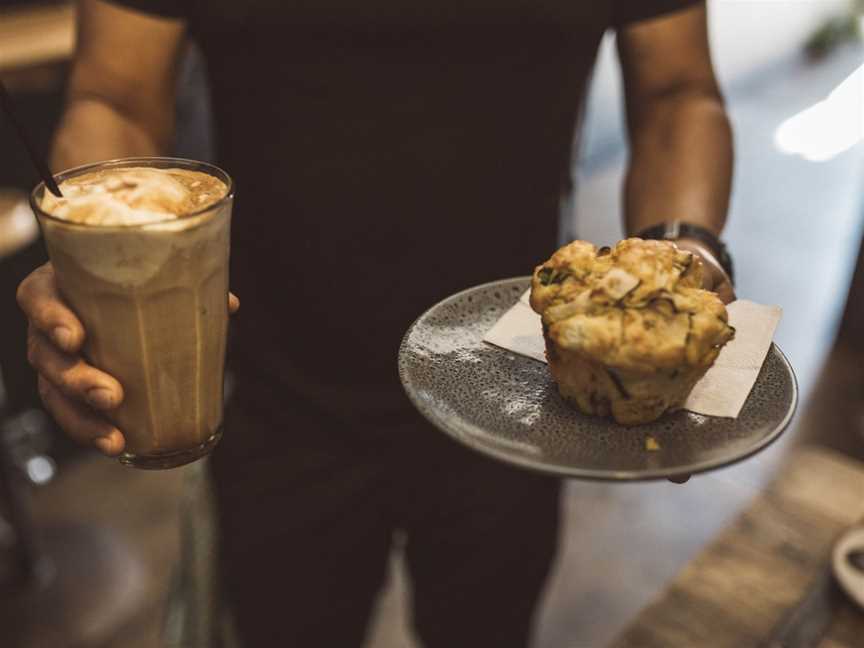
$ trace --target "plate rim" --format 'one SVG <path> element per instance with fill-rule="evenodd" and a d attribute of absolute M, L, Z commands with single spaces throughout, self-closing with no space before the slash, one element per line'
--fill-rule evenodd
<path fill-rule="evenodd" d="M 453 440 L 483 455 L 536 473 L 581 480 L 616 482 L 647 481 L 694 475 L 730 466 L 743 461 L 764 450 L 775 442 L 789 426 L 796 414 L 799 403 L 799 389 L 797 377 L 786 355 L 773 340 L 768 352 L 775 351 L 791 379 L 792 392 L 790 405 L 784 417 L 773 430 L 746 452 L 731 458 L 706 460 L 681 469 L 659 469 L 608 471 L 593 469 L 584 469 L 540 462 L 475 442 L 469 437 L 449 431 L 441 416 L 437 415 L 410 389 L 406 366 L 406 350 L 411 336 L 420 322 L 440 307 L 469 293 L 519 281 L 530 282 L 531 276 L 525 275 L 486 282 L 457 292 L 440 300 L 427 309 L 414 320 L 404 334 L 399 347 L 397 362 L 399 377 L 404 391 L 414 407 L 433 427 Z M 498 348 L 504 353 L 513 352 Z"/>

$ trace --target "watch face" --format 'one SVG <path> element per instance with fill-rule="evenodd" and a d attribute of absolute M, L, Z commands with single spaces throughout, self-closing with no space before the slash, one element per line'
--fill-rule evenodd
<path fill-rule="evenodd" d="M 667 225 L 666 232 L 666 239 L 676 239 L 681 237 L 681 223 L 678 221 L 673 221 Z"/>

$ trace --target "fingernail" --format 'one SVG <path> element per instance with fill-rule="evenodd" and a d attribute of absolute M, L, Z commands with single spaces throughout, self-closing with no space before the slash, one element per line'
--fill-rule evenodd
<path fill-rule="evenodd" d="M 94 446 L 104 454 L 110 455 L 114 454 L 114 445 L 110 435 L 96 437 L 93 441 Z"/>
<path fill-rule="evenodd" d="M 52 335 L 56 343 L 64 350 L 69 349 L 73 343 L 73 334 L 68 328 L 60 326 L 54 329 Z"/>
<path fill-rule="evenodd" d="M 86 396 L 88 403 L 94 407 L 101 409 L 109 409 L 113 407 L 115 403 L 115 400 L 111 391 L 105 388 L 92 388 L 86 392 Z"/>

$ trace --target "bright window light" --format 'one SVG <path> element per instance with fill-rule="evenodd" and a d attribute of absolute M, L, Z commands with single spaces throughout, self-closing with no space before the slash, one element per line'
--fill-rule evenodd
<path fill-rule="evenodd" d="M 774 139 L 775 145 L 781 152 L 791 155 L 797 155 L 809 161 L 818 162 L 828 161 L 857 145 L 864 139 L 864 64 L 839 85 L 823 100 L 784 121 L 775 132 Z"/>

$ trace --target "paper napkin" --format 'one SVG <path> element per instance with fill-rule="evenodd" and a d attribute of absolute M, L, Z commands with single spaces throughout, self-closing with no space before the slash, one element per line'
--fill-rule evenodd
<path fill-rule="evenodd" d="M 704 415 L 737 418 L 756 380 L 769 349 L 782 313 L 780 306 L 761 305 L 751 301 L 739 299 L 727 306 L 729 322 L 736 330 L 734 339 L 725 345 L 714 364 L 694 387 L 685 404 L 685 409 Z M 530 308 L 527 291 L 514 306 L 500 318 L 484 338 L 485 341 L 513 352 L 546 363 L 540 316 Z"/>

